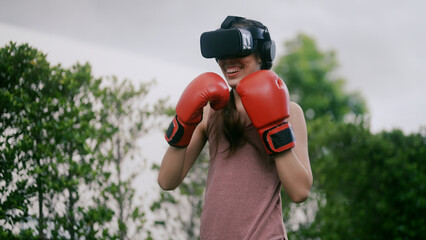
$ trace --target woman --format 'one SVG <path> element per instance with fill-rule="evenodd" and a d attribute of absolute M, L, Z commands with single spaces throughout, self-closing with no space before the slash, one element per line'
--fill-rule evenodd
<path fill-rule="evenodd" d="M 284 84 L 270 69 L 275 53 L 274 44 L 269 35 L 268 29 L 259 22 L 239 17 L 226 17 L 219 30 L 203 33 L 201 40 L 202 56 L 215 58 L 226 80 L 227 86 L 221 77 L 213 73 L 204 73 L 192 81 L 184 91 L 176 107 L 176 114 L 166 134 L 166 139 L 170 145 L 163 158 L 158 177 L 159 186 L 165 190 L 175 189 L 182 182 L 208 140 L 209 141 L 210 165 L 206 186 L 205 201 L 201 218 L 200 239 L 287 239 L 282 217 L 280 190 L 282 186 L 293 202 L 302 202 L 307 198 L 313 181 L 308 154 L 306 125 L 302 109 L 295 103 L 289 101 L 287 89 Z M 227 44 L 228 49 L 223 49 L 224 44 L 216 44 L 222 41 Z"/>

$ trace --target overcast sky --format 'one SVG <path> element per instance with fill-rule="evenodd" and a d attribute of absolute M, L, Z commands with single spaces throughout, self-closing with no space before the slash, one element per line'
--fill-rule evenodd
<path fill-rule="evenodd" d="M 227 0 L 204 1 L 200 0 L 115 1 L 109 0 L 89 0 L 59 1 L 55 0 L 23 1 L 12 1 L 0 0 L 0 42 L 2 46 L 10 40 L 25 41 L 47 53 L 51 62 L 61 62 L 66 66 L 76 62 L 90 61 L 96 74 L 100 76 L 113 74 L 139 81 L 145 81 L 155 78 L 159 83 L 155 95 L 162 96 L 171 95 L 174 102 L 183 88 L 193 77 L 205 71 L 220 72 L 214 60 L 202 59 L 199 48 L 199 37 L 202 32 L 216 29 L 227 15 L 238 15 L 259 20 L 269 27 L 272 38 L 278 43 L 278 58 L 284 51 L 283 43 L 302 32 L 314 37 L 322 50 L 335 50 L 340 64 L 338 74 L 347 80 L 347 91 L 360 91 L 367 101 L 371 114 L 371 125 L 373 132 L 385 129 L 400 128 L 408 132 L 415 132 L 426 125 L 426 28 L 426 1 L 363 0 L 355 1 L 327 0 L 322 1 L 292 0 L 233 1 Z"/>

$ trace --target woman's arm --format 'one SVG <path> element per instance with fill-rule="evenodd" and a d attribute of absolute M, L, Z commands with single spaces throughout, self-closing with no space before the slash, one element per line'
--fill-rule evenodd
<path fill-rule="evenodd" d="M 313 178 L 309 159 L 308 148 L 307 129 L 303 111 L 299 105 L 291 101 L 290 108 L 290 116 L 287 120 L 292 126 L 296 141 L 296 147 L 274 156 L 275 162 L 281 183 L 289 197 L 295 202 L 303 202 L 308 197 L 313 182 Z"/>
<path fill-rule="evenodd" d="M 184 148 L 180 148 L 169 146 L 163 158 L 160 168 L 158 176 L 158 183 L 163 190 L 172 190 L 178 187 L 183 180 L 187 174 L 202 150 L 207 140 L 206 130 L 208 111 L 208 107 L 204 107 L 204 118 L 196 128 L 191 138 L 190 142 L 188 146 Z"/>

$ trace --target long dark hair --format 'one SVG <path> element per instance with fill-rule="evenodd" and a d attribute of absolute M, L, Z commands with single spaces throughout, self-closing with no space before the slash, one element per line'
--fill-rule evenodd
<path fill-rule="evenodd" d="M 217 154 L 219 144 L 221 140 L 219 137 L 219 133 L 223 133 L 225 138 L 228 141 L 229 147 L 224 151 L 229 150 L 228 157 L 234 154 L 237 149 L 243 145 L 245 141 L 249 141 L 245 135 L 245 127 L 236 106 L 235 101 L 234 92 L 233 94 L 234 89 L 231 89 L 230 98 L 228 103 L 223 109 L 213 112 L 209 121 L 213 121 L 211 132 L 212 130 L 212 134 L 209 134 L 215 138 L 209 141 L 214 141 L 216 147 L 215 152 L 213 156 Z"/>

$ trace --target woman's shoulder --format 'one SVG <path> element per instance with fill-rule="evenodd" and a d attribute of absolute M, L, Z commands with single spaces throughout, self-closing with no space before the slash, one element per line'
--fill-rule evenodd
<path fill-rule="evenodd" d="M 290 105 L 290 112 L 293 113 L 300 113 L 298 114 L 302 113 L 303 115 L 303 110 L 299 104 L 295 102 L 292 102 L 291 100 Z"/>
<path fill-rule="evenodd" d="M 302 107 L 298 104 L 294 102 L 290 102 L 290 115 L 289 120 L 290 122 L 294 122 L 297 121 L 297 122 L 301 121 L 305 121 L 304 111 L 303 111 Z"/>

